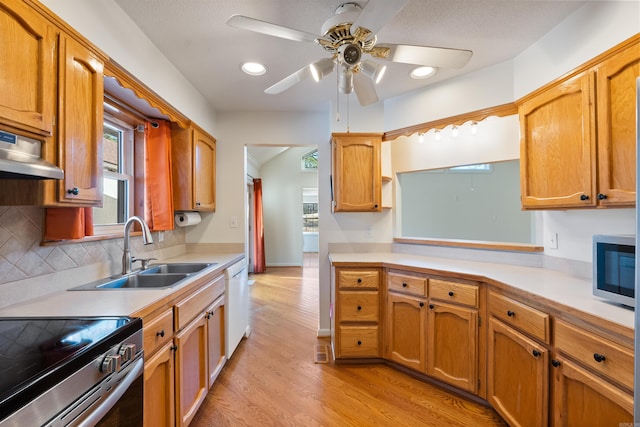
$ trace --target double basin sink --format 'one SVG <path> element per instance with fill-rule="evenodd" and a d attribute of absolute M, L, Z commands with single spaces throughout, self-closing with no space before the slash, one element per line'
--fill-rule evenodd
<path fill-rule="evenodd" d="M 161 289 L 174 287 L 190 276 L 216 264 L 214 263 L 167 263 L 163 264 L 152 264 L 146 269 L 133 272 L 131 274 L 103 279 L 75 287 L 68 290 L 111 290 L 134 289 Z"/>

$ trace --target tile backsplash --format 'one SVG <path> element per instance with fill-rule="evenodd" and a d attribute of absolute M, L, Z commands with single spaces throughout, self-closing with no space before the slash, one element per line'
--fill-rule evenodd
<path fill-rule="evenodd" d="M 44 216 L 44 209 L 39 207 L 23 206 L 1 206 L 0 211 L 0 284 L 39 276 L 102 262 L 121 263 L 123 243 L 123 238 L 80 243 L 69 244 L 54 246 L 40 246 Z M 164 232 L 164 241 L 159 243 L 158 233 L 154 233 L 154 244 L 147 246 L 143 245 L 140 237 L 131 237 L 131 252 L 135 255 L 167 248 L 185 243 L 185 234 L 183 229 L 179 228 L 175 230 Z"/>

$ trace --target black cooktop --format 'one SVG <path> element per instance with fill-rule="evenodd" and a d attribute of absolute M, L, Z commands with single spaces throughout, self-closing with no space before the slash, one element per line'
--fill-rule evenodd
<path fill-rule="evenodd" d="M 141 320 L 123 317 L 90 318 L 0 318 L 0 420 L 14 409 L 12 402 L 24 402 L 32 399 L 61 381 L 100 355 L 119 343 L 122 338 L 141 328 Z"/>

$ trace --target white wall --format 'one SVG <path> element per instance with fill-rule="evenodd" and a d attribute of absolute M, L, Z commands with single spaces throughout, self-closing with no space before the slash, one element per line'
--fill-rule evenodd
<path fill-rule="evenodd" d="M 303 188 L 317 188 L 318 176 L 317 171 L 302 171 L 301 166 L 301 158 L 313 148 L 311 147 L 291 147 L 263 165 L 261 171 L 263 194 L 263 208 L 265 235 L 266 266 L 303 266 L 303 223 L 302 218 Z"/>

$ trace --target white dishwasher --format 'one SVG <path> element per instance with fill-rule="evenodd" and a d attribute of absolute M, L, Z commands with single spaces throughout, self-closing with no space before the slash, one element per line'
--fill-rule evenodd
<path fill-rule="evenodd" d="M 248 282 L 248 272 L 246 260 L 244 259 L 226 268 L 225 273 L 225 346 L 227 360 L 229 360 L 243 337 L 248 337 L 251 332 L 249 324 L 249 305 Z"/>

